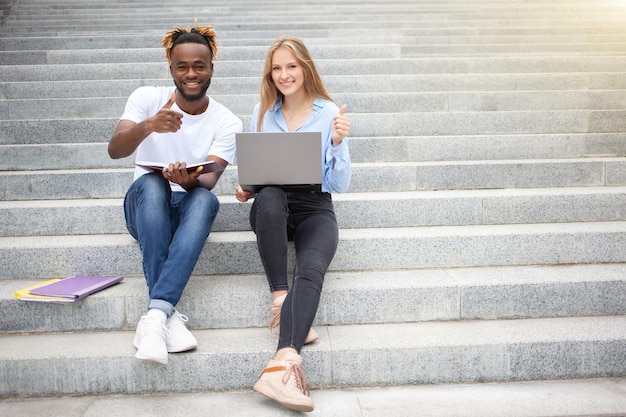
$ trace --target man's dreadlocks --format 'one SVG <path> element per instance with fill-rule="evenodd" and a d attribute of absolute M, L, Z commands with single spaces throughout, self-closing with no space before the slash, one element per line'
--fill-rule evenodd
<path fill-rule="evenodd" d="M 207 45 L 211 52 L 211 60 L 212 62 L 216 60 L 217 52 L 218 49 L 216 39 L 217 36 L 211 25 L 199 26 L 197 19 L 195 19 L 195 27 L 190 29 L 189 27 L 185 28 L 179 25 L 174 27 L 174 29 L 166 33 L 166 36 L 162 39 L 161 44 L 165 49 L 165 57 L 167 62 L 171 64 L 171 51 L 177 44 L 193 42 L 194 43 L 201 43 Z"/>

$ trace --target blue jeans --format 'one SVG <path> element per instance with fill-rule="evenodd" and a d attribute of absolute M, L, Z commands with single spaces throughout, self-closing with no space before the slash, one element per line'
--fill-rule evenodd
<path fill-rule="evenodd" d="M 250 212 L 250 222 L 257 239 L 257 245 L 271 291 L 288 290 L 281 312 L 280 331 L 278 350 L 291 346 L 299 353 L 317 312 L 325 274 L 334 256 L 338 243 L 338 227 L 330 193 L 302 192 L 286 192 L 276 187 L 266 187 L 261 189 L 256 196 Z M 288 243 L 291 239 L 294 243 L 296 255 L 292 289 L 289 290 L 287 275 L 288 261 Z"/>
<path fill-rule="evenodd" d="M 200 255 L 219 209 L 219 200 L 212 192 L 204 188 L 198 187 L 186 192 L 172 192 L 168 181 L 162 177 L 161 172 L 153 172 L 142 176 L 135 180 L 127 192 L 124 203 L 124 209 L 127 228 L 130 234 L 138 241 L 142 256 L 143 269 L 149 291 L 149 308 L 157 308 L 165 312 L 168 317 L 172 315 Z"/>

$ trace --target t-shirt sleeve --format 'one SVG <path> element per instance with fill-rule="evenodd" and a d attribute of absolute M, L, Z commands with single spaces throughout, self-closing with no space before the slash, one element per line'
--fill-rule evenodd
<path fill-rule="evenodd" d="M 124 112 L 119 120 L 129 120 L 138 123 L 143 121 L 157 113 L 160 94 L 157 88 L 145 86 L 137 89 L 130 95 L 127 101 Z"/>
<path fill-rule="evenodd" d="M 215 133 L 215 137 L 212 143 L 209 151 L 209 155 L 213 155 L 225 160 L 230 164 L 234 163 L 236 148 L 236 134 L 242 132 L 242 121 L 225 107 L 222 107 L 222 113 L 219 118 L 220 119 L 218 127 Z"/>

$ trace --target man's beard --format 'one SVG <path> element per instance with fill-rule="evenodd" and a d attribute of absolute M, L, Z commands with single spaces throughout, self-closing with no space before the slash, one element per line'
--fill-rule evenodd
<path fill-rule="evenodd" d="M 183 88 L 183 84 L 174 80 L 174 83 L 177 88 L 177 92 L 181 94 L 182 98 L 186 101 L 191 102 L 200 100 L 204 98 L 209 87 L 211 83 L 211 78 L 209 78 L 201 90 L 201 91 L 196 94 L 190 95 L 186 93 Z"/>

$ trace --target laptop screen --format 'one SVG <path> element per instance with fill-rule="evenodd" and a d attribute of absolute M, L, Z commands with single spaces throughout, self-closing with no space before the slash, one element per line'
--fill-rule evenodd
<path fill-rule="evenodd" d="M 288 191 L 321 191 L 322 173 L 322 145 L 321 132 L 265 132 L 257 133 L 252 132 L 248 133 L 238 133 L 236 137 L 239 183 L 244 190 L 256 192 L 264 186 L 271 185 L 278 186 Z"/>

